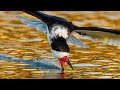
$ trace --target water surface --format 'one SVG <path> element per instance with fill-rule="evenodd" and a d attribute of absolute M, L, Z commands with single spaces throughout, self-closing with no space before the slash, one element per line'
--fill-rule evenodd
<path fill-rule="evenodd" d="M 24 62 L 16 62 L 8 60 L 0 59 L 0 78 L 5 79 L 21 79 L 25 78 L 50 79 L 104 79 L 119 78 L 120 76 L 120 49 L 114 46 L 110 46 L 99 42 L 93 42 L 92 40 L 84 38 L 75 33 L 74 33 L 78 38 L 86 44 L 90 46 L 90 48 L 86 49 L 84 48 L 80 48 L 73 45 L 70 45 L 71 52 L 70 55 L 70 60 L 73 65 L 74 70 L 71 70 L 71 69 L 66 63 L 65 68 L 65 72 L 64 74 L 59 72 L 60 71 L 48 70 L 43 70 L 35 67 L 31 67 L 32 64 L 27 64 Z M 36 18 L 19 11 L 0 11 L 0 54 L 14 58 L 17 58 L 21 60 L 27 59 L 28 60 L 37 60 L 50 59 L 55 60 L 55 59 L 50 50 L 47 38 L 43 33 L 37 31 L 33 28 L 29 28 L 24 24 L 17 19 L 14 14 L 19 14 L 23 16 L 25 16 L 29 18 L 36 19 Z M 45 11 L 45 13 L 49 14 L 63 17 L 72 22 L 76 25 L 81 26 L 95 26 L 111 28 L 120 29 L 120 12 L 102 12 L 104 11 L 99 12 L 95 12 L 89 11 L 90 12 L 79 11 L 75 12 L 71 11 L 72 12 L 58 11 Z"/>

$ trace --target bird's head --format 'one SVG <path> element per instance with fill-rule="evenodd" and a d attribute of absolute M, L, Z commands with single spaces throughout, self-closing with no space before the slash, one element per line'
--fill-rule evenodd
<path fill-rule="evenodd" d="M 62 71 L 64 71 L 64 64 L 67 62 L 68 65 L 73 69 L 73 68 L 67 56 L 62 57 L 64 58 L 59 58 L 59 62 L 61 63 Z"/>

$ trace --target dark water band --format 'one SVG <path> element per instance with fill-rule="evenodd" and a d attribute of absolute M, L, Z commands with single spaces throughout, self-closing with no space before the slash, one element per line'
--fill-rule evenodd
<path fill-rule="evenodd" d="M 57 70 L 61 70 L 61 67 L 60 67 L 58 62 L 54 60 L 23 60 L 25 59 L 14 58 L 0 54 L 0 60 L 8 61 L 19 62 L 23 62 L 30 65 L 32 68 L 35 68 L 43 70 L 49 70 L 53 69 Z"/>

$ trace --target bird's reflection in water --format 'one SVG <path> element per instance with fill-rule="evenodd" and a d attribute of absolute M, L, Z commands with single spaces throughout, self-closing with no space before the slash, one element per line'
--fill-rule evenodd
<path fill-rule="evenodd" d="M 42 78 L 45 79 L 73 79 L 73 73 L 69 73 L 69 75 L 66 73 L 44 73 Z"/>

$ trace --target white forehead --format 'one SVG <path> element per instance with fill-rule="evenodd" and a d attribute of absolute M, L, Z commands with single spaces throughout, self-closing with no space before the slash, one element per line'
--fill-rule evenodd
<path fill-rule="evenodd" d="M 52 49 L 51 50 L 53 54 L 57 59 L 62 58 L 65 56 L 67 56 L 68 58 L 69 54 L 68 52 L 62 52 L 56 51 Z"/>

